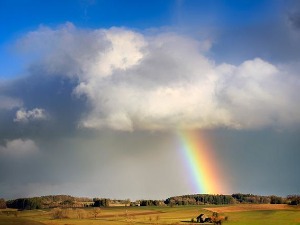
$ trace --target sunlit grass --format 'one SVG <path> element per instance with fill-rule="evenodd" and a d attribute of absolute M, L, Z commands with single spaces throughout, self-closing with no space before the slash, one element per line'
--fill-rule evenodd
<path fill-rule="evenodd" d="M 158 207 L 121 207 L 101 208 L 99 213 L 97 215 L 93 214 L 94 208 L 72 209 L 64 209 L 68 218 L 58 219 L 53 219 L 53 210 L 36 210 L 20 211 L 17 215 L 0 213 L 0 225 L 39 225 L 43 224 L 50 225 L 131 225 L 161 225 L 192 224 L 190 219 L 195 218 L 201 213 L 204 213 L 209 216 L 212 214 L 212 211 L 217 209 L 223 215 L 228 216 L 229 220 L 223 223 L 229 225 L 269 225 L 273 224 L 288 225 L 300 225 L 300 207 L 283 207 L 283 209 L 279 209 L 270 205 L 270 208 L 264 208 L 259 206 L 255 207 L 252 205 L 246 206 L 248 205 L 236 205 L 223 207 L 221 206 L 206 206 L 190 206 Z M 78 218 L 80 214 L 83 218 Z M 244 211 L 235 211 L 240 209 Z"/>

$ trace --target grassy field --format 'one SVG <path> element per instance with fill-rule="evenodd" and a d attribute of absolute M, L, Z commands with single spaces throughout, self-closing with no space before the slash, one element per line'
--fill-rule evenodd
<path fill-rule="evenodd" d="M 300 225 L 300 207 L 295 207 L 284 205 L 233 205 L 231 206 L 187 206 L 165 207 L 118 207 L 104 208 L 97 211 L 93 208 L 79 209 L 63 209 L 64 215 L 68 217 L 63 219 L 53 219 L 54 210 L 41 210 L 21 211 L 16 213 L 8 210 L 0 211 L 0 225 L 82 225 L 155 225 L 164 224 L 168 225 L 185 224 L 197 224 L 191 222 L 191 218 L 196 218 L 200 213 L 204 213 L 209 216 L 215 211 L 219 212 L 221 215 L 228 216 L 228 220 L 222 224 L 229 225 Z"/>

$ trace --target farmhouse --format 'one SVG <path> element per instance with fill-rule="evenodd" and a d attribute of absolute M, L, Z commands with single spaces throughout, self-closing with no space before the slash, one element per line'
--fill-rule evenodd
<path fill-rule="evenodd" d="M 210 217 L 208 217 L 204 214 L 200 214 L 197 218 L 197 222 L 200 223 L 211 222 L 212 221 Z"/>
<path fill-rule="evenodd" d="M 206 215 L 204 214 L 200 214 L 197 218 L 197 222 L 202 223 L 204 223 L 206 218 Z"/>

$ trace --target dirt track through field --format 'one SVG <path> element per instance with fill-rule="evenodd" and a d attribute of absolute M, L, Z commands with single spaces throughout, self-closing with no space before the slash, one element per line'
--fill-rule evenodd
<path fill-rule="evenodd" d="M 205 210 L 222 213 L 227 212 L 237 212 L 248 211 L 267 210 L 300 210 L 300 208 L 299 207 L 295 207 L 284 204 L 238 204 L 240 205 L 236 205 L 221 207 L 209 208 L 205 208 Z"/>

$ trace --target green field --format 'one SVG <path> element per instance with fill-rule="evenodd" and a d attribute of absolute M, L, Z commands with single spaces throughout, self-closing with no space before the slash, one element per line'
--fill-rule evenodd
<path fill-rule="evenodd" d="M 300 225 L 300 207 L 295 207 L 284 205 L 233 205 L 231 206 L 186 206 L 164 207 L 116 207 L 102 208 L 96 212 L 94 208 L 76 209 L 62 209 L 66 218 L 60 219 L 53 219 L 54 210 L 37 210 L 19 211 L 16 215 L 13 211 L 5 210 L 0 211 L 0 225 L 40 225 L 44 224 L 51 225 L 132 225 L 151 225 L 168 224 L 172 225 L 181 224 L 197 224 L 191 222 L 191 218 L 196 218 L 200 213 L 204 213 L 210 217 L 213 211 L 218 211 L 222 215 L 228 217 L 228 221 L 223 222 L 223 224 L 232 225 Z"/>

